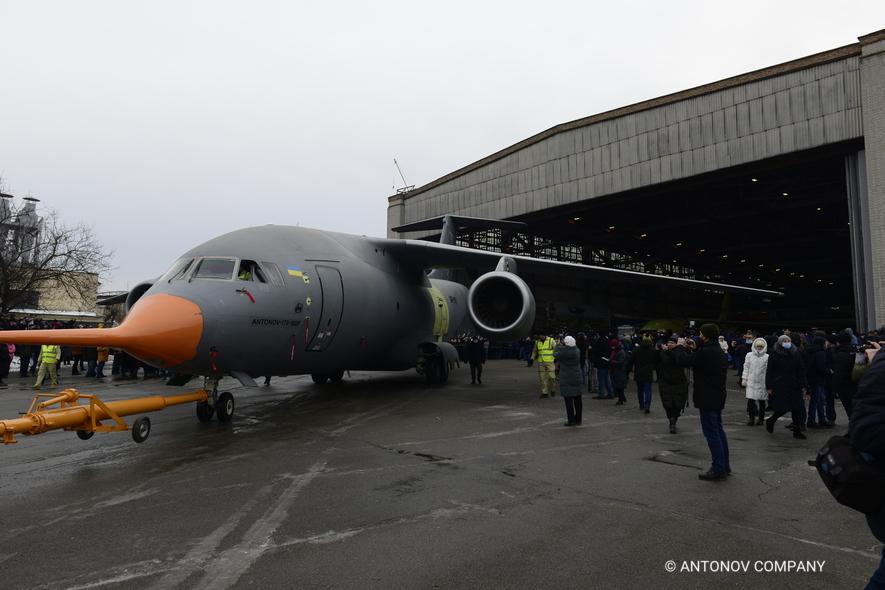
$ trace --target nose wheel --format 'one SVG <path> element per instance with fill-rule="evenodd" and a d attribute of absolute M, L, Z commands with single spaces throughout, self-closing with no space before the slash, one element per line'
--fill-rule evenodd
<path fill-rule="evenodd" d="M 227 423 L 231 421 L 235 410 L 235 403 L 233 395 L 229 392 L 224 392 L 218 395 L 216 390 L 213 389 L 213 393 L 210 400 L 196 403 L 196 413 L 198 420 L 202 423 L 209 423 L 215 415 L 220 423 Z"/>
<path fill-rule="evenodd" d="M 207 402 L 198 402 L 196 405 L 196 414 L 199 421 L 203 423 L 207 423 L 211 421 L 214 413 L 214 407 Z"/>
<path fill-rule="evenodd" d="M 223 423 L 231 422 L 235 407 L 234 397 L 228 392 L 224 392 L 219 397 L 216 403 L 215 411 L 219 421 Z"/>

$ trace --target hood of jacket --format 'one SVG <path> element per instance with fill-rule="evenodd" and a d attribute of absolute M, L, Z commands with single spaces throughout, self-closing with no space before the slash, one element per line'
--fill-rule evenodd
<path fill-rule="evenodd" d="M 752 350 L 753 354 L 760 357 L 766 354 L 768 349 L 768 345 L 765 339 L 760 337 L 755 339 L 752 345 Z M 760 343 L 763 347 L 763 349 L 760 353 L 757 349 L 757 347 Z"/>

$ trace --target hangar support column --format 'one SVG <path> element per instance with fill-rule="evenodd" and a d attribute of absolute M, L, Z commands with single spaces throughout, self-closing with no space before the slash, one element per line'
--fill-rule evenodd
<path fill-rule="evenodd" d="M 873 290 L 873 275 L 870 227 L 870 209 L 865 150 L 861 150 L 846 157 L 846 190 L 848 198 L 852 259 L 852 270 L 854 289 L 856 326 L 861 330 L 869 330 L 876 326 L 875 298 Z"/>
<path fill-rule="evenodd" d="M 867 279 L 873 299 L 874 318 L 867 318 L 867 325 L 858 325 L 860 329 L 885 326 L 885 30 L 859 38 L 861 47 L 860 70 L 863 129 L 865 148 L 866 181 L 868 196 L 869 215 L 864 228 L 869 230 L 870 256 L 868 268 L 871 274 Z M 862 318 L 862 312 L 858 309 L 858 320 Z"/>

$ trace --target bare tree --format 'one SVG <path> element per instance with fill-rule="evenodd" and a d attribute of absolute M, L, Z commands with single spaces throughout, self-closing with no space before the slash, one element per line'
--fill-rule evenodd
<path fill-rule="evenodd" d="M 37 200 L 28 197 L 17 202 L 12 196 L 2 192 L 3 184 L 0 178 L 0 317 L 6 317 L 11 309 L 34 306 L 37 294 L 48 289 L 60 290 L 73 299 L 84 302 L 94 302 L 96 293 L 96 280 L 110 270 L 111 252 L 104 250 L 90 227 L 84 224 L 67 225 L 60 221 L 55 211 L 37 211 Z"/>

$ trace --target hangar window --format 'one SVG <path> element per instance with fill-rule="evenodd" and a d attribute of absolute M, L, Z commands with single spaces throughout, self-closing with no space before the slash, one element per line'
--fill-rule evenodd
<path fill-rule="evenodd" d="M 210 279 L 231 280 L 235 265 L 235 260 L 226 258 L 204 258 L 199 263 L 192 278 L 203 279 Z"/>

